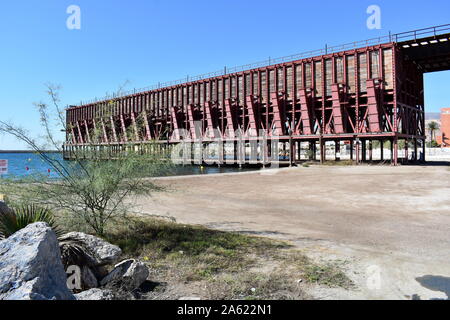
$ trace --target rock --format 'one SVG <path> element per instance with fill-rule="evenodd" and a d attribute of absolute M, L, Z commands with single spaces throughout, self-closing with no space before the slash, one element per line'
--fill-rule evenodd
<path fill-rule="evenodd" d="M 135 300 L 134 296 L 131 293 L 122 291 L 115 291 L 108 289 L 104 289 L 95 288 L 88 290 L 74 295 L 77 300 L 92 300 L 90 301 L 97 300 Z"/>
<path fill-rule="evenodd" d="M 111 290 L 94 288 L 94 289 L 87 290 L 75 295 L 76 300 L 116 300 L 116 298 L 114 294 Z"/>
<path fill-rule="evenodd" d="M 90 289 L 94 288 L 98 288 L 99 284 L 97 278 L 92 270 L 87 266 L 83 266 L 81 272 L 81 282 L 83 289 L 87 290 Z"/>
<path fill-rule="evenodd" d="M 13 212 L 13 210 L 7 206 L 5 202 L 1 201 L 0 202 L 0 214 L 12 214 Z"/>
<path fill-rule="evenodd" d="M 109 243 L 97 237 L 79 232 L 72 232 L 64 235 L 59 238 L 60 242 L 71 241 L 79 243 L 87 252 L 93 261 L 86 265 L 102 266 L 116 263 L 122 253 L 121 249 L 117 246 Z"/>
<path fill-rule="evenodd" d="M 62 262 L 57 237 L 53 230 L 46 223 L 40 222 L 31 224 L 4 240 L 0 241 L 0 300 L 72 300 L 75 298 L 67 286 L 67 277 Z"/>
<path fill-rule="evenodd" d="M 136 289 L 141 286 L 142 283 L 144 283 L 149 275 L 149 271 L 147 266 L 142 262 L 132 259 L 128 259 L 130 260 L 125 260 L 116 265 L 114 269 L 104 278 L 100 282 L 101 286 L 108 286 L 122 288 L 131 291 Z"/>

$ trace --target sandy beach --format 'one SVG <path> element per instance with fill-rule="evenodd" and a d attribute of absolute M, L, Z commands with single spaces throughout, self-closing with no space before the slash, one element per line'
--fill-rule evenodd
<path fill-rule="evenodd" d="M 450 171 L 448 166 L 366 166 L 352 167 L 310 166 L 261 171 L 213 175 L 161 178 L 156 180 L 167 189 L 151 197 L 138 199 L 137 204 L 141 212 L 174 217 L 178 222 L 202 225 L 222 230 L 235 231 L 287 240 L 301 248 L 310 256 L 320 260 L 341 260 L 346 262 L 348 275 L 359 285 L 357 290 L 312 288 L 317 298 L 364 298 L 375 299 L 446 298 L 445 291 L 448 285 L 450 257 Z M 374 276 L 380 279 L 374 285 L 370 284 Z M 437 286 L 429 283 L 442 278 Z"/>

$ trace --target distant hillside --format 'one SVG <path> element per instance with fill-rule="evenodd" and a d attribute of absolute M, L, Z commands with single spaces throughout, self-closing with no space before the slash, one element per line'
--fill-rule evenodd
<path fill-rule="evenodd" d="M 440 113 L 425 113 L 425 120 L 439 120 L 440 118 Z"/>

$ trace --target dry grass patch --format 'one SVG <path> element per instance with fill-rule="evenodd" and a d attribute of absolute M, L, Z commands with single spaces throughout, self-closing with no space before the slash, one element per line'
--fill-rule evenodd
<path fill-rule="evenodd" d="M 189 287 L 201 287 L 202 298 L 209 299 L 303 299 L 308 298 L 301 287 L 306 283 L 314 283 L 330 286 L 351 287 L 351 282 L 337 265 L 332 264 L 318 265 L 286 242 L 236 233 L 213 230 L 198 226 L 187 225 L 150 218 L 133 218 L 117 225 L 113 230 L 109 230 L 107 240 L 121 247 L 126 257 L 138 258 L 147 263 L 152 271 L 152 280 L 170 286 L 176 286 L 180 292 Z M 170 295 L 166 298 L 178 299 L 178 296 Z M 159 299 L 164 295 L 158 295 Z"/>
<path fill-rule="evenodd" d="M 325 161 L 323 164 L 323 165 L 328 166 L 353 166 L 355 164 L 353 160 L 341 160 L 337 161 Z"/>

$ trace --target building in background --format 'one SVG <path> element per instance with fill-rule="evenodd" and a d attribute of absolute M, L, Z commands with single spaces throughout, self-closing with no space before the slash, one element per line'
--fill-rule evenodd
<path fill-rule="evenodd" d="M 446 147 L 450 148 L 450 108 L 444 108 L 442 109 L 441 110 L 441 121 L 440 128 L 441 134 L 437 137 L 437 141 L 442 147 Z"/>

